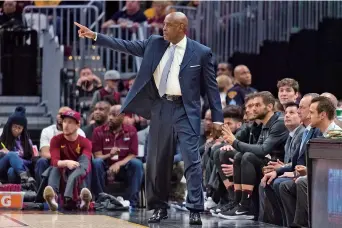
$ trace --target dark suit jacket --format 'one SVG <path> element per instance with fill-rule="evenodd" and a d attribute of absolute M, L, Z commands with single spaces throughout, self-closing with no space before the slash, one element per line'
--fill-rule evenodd
<path fill-rule="evenodd" d="M 296 129 L 292 138 L 292 140 L 290 136 L 291 135 L 289 135 L 285 145 L 285 153 L 284 162 L 287 163 L 291 162 L 292 160 L 292 158 L 296 152 L 300 150 L 301 140 L 302 142 L 302 136 L 305 130 L 305 127 L 301 125 Z"/>
<path fill-rule="evenodd" d="M 204 88 L 207 95 L 212 115 L 213 122 L 223 122 L 222 108 L 219 93 L 217 86 L 215 71 L 213 63 L 212 52 L 209 48 L 197 42 L 187 38 L 187 45 L 182 63 L 180 67 L 179 78 L 183 103 L 190 123 L 196 134 L 200 135 L 201 103 L 200 102 L 200 87 Z M 95 44 L 113 49 L 117 51 L 128 53 L 143 58 L 140 68 L 135 81 L 126 98 L 122 108 L 122 112 L 128 112 L 135 113 L 147 119 L 151 118 L 151 110 L 155 101 L 160 98 L 154 82 L 153 74 L 170 43 L 164 40 L 163 37 L 154 35 L 143 41 L 131 41 L 113 38 L 102 34 L 98 34 Z"/>
<path fill-rule="evenodd" d="M 294 155 L 292 159 L 292 165 L 290 166 L 286 166 L 279 169 L 277 171 L 278 176 L 283 174 L 285 172 L 293 172 L 295 169 L 296 165 L 306 165 L 306 159 L 307 145 L 310 140 L 314 138 L 316 138 L 322 136 L 322 134 L 318 128 L 311 128 L 304 142 L 302 149 L 297 151 Z"/>

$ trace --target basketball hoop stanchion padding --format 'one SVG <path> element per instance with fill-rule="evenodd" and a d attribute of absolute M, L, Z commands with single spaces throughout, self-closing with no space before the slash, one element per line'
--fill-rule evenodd
<path fill-rule="evenodd" d="M 25 192 L 0 192 L 0 210 L 9 209 L 16 209 L 21 210 L 23 207 L 23 203 Z"/>

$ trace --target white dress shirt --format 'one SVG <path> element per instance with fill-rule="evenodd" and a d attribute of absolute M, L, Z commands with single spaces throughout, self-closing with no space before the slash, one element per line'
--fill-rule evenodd
<path fill-rule="evenodd" d="M 173 60 L 171 66 L 167 81 L 166 90 L 166 94 L 169 95 L 176 95 L 180 96 L 182 95 L 180 86 L 179 77 L 180 66 L 183 60 L 184 55 L 186 48 L 187 42 L 187 38 L 185 35 L 184 37 L 180 42 L 176 44 L 176 47 Z M 159 90 L 159 86 L 163 70 L 167 61 L 168 61 L 170 53 L 170 48 L 173 44 L 170 43 L 170 45 L 165 52 L 154 73 L 153 74 L 156 85 Z"/>

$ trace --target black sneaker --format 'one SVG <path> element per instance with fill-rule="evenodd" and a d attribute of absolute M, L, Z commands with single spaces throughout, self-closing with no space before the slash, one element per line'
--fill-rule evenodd
<path fill-rule="evenodd" d="M 253 220 L 255 216 L 251 213 L 249 208 L 240 204 L 238 205 L 232 209 L 226 212 L 219 213 L 219 217 L 222 218 L 230 220 Z"/>
<path fill-rule="evenodd" d="M 212 216 L 217 217 L 219 217 L 219 213 L 227 212 L 228 211 L 234 208 L 237 204 L 233 201 L 230 202 L 226 204 L 222 205 L 215 210 L 216 211 L 211 211 Z"/>

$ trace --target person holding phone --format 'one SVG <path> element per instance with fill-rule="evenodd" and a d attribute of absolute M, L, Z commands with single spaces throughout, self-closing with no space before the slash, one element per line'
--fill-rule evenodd
<path fill-rule="evenodd" d="M 126 182 L 128 186 L 125 198 L 129 200 L 132 207 L 137 207 L 139 197 L 138 197 L 144 174 L 142 162 L 135 157 L 138 155 L 138 141 L 137 132 L 134 126 L 123 124 L 124 115 L 120 114 L 121 105 L 116 105 L 111 107 L 108 121 L 105 125 L 95 128 L 92 139 L 94 159 L 93 160 L 93 189 L 95 197 L 104 192 L 105 185 L 108 174 L 115 177 L 115 178 Z"/>

